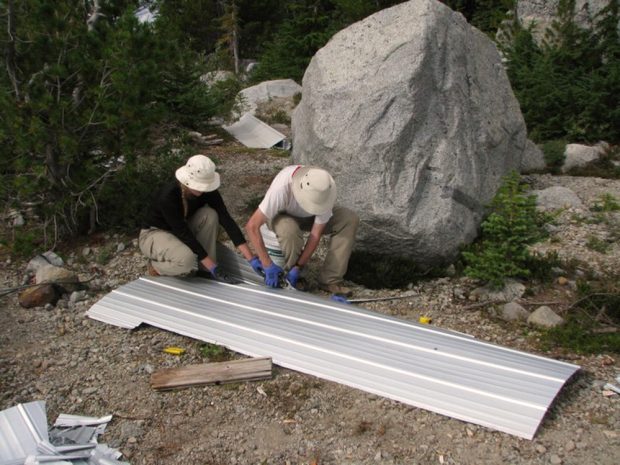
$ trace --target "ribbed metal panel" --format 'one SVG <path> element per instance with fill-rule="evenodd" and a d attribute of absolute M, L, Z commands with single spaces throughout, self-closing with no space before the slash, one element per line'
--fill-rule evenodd
<path fill-rule="evenodd" d="M 292 290 L 274 290 L 250 284 L 230 285 L 198 278 L 188 279 L 159 277 L 139 279 L 112 292 L 91 307 L 87 314 L 92 318 L 127 328 L 144 323 L 207 342 L 219 344 L 246 355 L 271 357 L 278 365 L 354 387 L 412 405 L 529 439 L 533 437 L 547 409 L 565 382 L 578 370 L 578 366 L 486 343 L 466 335 L 398 319 Z M 242 273 L 252 280 L 251 271 L 241 262 Z"/>

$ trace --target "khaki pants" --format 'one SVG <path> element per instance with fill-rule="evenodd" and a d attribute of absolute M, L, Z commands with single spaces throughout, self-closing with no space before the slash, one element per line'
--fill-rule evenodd
<path fill-rule="evenodd" d="M 329 237 L 329 243 L 327 255 L 319 274 L 319 283 L 324 284 L 340 283 L 346 273 L 356 234 L 359 223 L 359 217 L 352 211 L 343 207 L 334 207 L 332 216 L 326 226 L 324 234 Z M 305 242 L 303 231 L 310 231 L 314 222 L 314 217 L 304 218 L 295 217 L 285 214 L 278 214 L 268 226 L 276 233 L 286 261 L 286 267 L 290 269 L 294 266 L 303 249 Z"/>
<path fill-rule="evenodd" d="M 171 232 L 155 228 L 141 230 L 139 237 L 139 248 L 146 257 L 150 259 L 152 266 L 160 275 L 173 276 L 184 276 L 194 273 L 198 268 L 197 255 Z M 217 212 L 212 208 L 205 206 L 196 211 L 188 221 L 189 228 L 212 259 L 216 262 L 216 242 L 219 224 Z"/>

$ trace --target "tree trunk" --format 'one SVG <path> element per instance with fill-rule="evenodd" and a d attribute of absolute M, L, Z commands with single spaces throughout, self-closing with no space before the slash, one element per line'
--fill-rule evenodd
<path fill-rule="evenodd" d="M 12 84 L 15 95 L 15 99 L 18 103 L 21 99 L 19 88 L 19 84 L 17 79 L 15 61 L 15 23 L 14 0 L 8 0 L 7 7 L 8 8 L 7 15 L 7 28 L 8 40 L 6 50 L 6 67 L 8 75 Z"/>

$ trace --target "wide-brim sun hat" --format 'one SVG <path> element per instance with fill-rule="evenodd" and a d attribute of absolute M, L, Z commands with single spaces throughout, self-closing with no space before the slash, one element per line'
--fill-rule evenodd
<path fill-rule="evenodd" d="M 183 185 L 191 189 L 203 192 L 209 192 L 218 189 L 220 185 L 220 175 L 216 171 L 215 164 L 206 156 L 199 154 L 189 158 L 185 165 L 177 169 L 175 175 L 176 179 Z"/>
<path fill-rule="evenodd" d="M 313 215 L 320 215 L 328 212 L 333 208 L 336 198 L 336 187 L 335 182 L 331 175 L 325 170 L 320 168 L 310 166 L 297 168 L 293 176 L 292 190 L 295 199 L 304 210 Z"/>

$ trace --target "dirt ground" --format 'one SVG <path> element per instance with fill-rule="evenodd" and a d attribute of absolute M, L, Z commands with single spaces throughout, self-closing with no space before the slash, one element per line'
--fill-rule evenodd
<path fill-rule="evenodd" d="M 134 236 L 97 235 L 71 245 L 62 252 L 68 267 L 78 271 L 81 279 L 90 283 L 87 299 L 75 302 L 65 298 L 52 308 L 20 308 L 16 292 L 0 299 L 0 409 L 24 402 L 45 399 L 50 423 L 61 413 L 101 416 L 112 413 L 113 419 L 100 441 L 119 449 L 133 465 L 312 464 L 580 464 L 614 465 L 620 462 L 620 395 L 604 396 L 602 386 L 619 375 L 618 354 L 579 355 L 558 349 L 542 352 L 536 331 L 523 324 L 509 324 L 491 315 L 487 306 L 473 306 L 469 297 L 476 284 L 466 278 L 448 277 L 420 282 L 404 290 L 369 290 L 356 286 L 357 296 L 372 297 L 409 293 L 405 299 L 364 304 L 365 308 L 416 322 L 421 315 L 431 316 L 434 325 L 467 333 L 494 343 L 578 364 L 583 370 L 561 391 L 532 442 L 276 366 L 272 380 L 189 388 L 159 393 L 149 388 L 150 375 L 159 368 L 204 363 L 203 343 L 149 326 L 130 331 L 88 319 L 84 313 L 107 292 L 144 274 L 146 262 L 140 255 Z M 236 219 L 243 224 L 279 169 L 289 163 L 289 159 L 264 152 L 212 148 L 222 175 L 222 193 Z M 595 225 L 574 221 L 574 216 L 562 217 L 554 239 L 545 244 L 596 269 L 617 269 L 620 245 L 616 242 L 608 253 L 596 255 L 584 245 L 584 239 Z M 572 187 L 584 203 L 591 206 L 601 192 L 610 192 L 620 199 L 620 181 L 542 175 L 532 178 L 536 188 L 556 184 Z M 528 302 L 555 301 L 559 310 L 575 296 L 570 286 L 553 285 L 543 289 L 529 289 Z M 9 288 L 22 284 L 27 262 L 5 258 L 0 271 L 0 287 Z M 94 259 L 102 249 L 113 250 L 111 260 L 100 266 Z M 187 350 L 181 357 L 162 352 L 166 346 L 180 346 Z M 227 354 L 233 358 L 242 358 L 241 354 Z"/>

